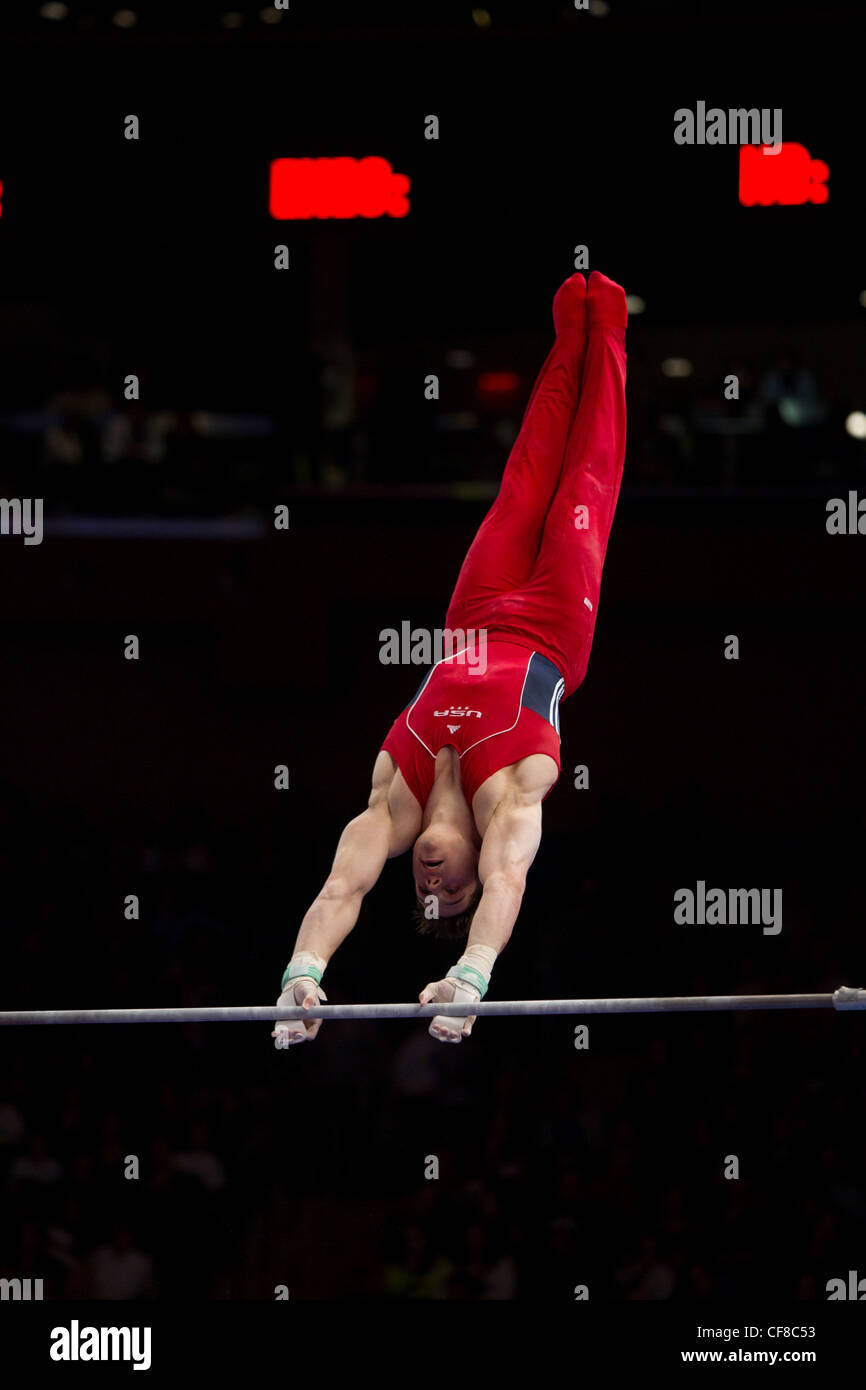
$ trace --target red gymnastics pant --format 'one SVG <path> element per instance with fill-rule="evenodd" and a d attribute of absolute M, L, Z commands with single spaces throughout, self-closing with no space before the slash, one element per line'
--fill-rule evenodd
<path fill-rule="evenodd" d="M 451 630 L 473 628 L 533 647 L 554 662 L 565 680 L 565 697 L 579 687 L 586 673 L 598 608 L 603 564 L 620 486 L 625 453 L 626 411 L 625 295 L 619 286 L 593 271 L 587 291 L 583 276 L 574 275 L 562 285 L 554 300 L 555 343 L 539 375 L 506 466 L 499 493 L 467 553 L 447 612 L 446 625 Z"/>

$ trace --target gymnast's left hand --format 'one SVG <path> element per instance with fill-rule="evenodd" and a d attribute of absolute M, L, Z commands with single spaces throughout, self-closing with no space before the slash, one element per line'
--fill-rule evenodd
<path fill-rule="evenodd" d="M 449 977 L 429 985 L 421 992 L 419 999 L 421 1004 L 440 1003 L 478 1003 L 481 997 L 480 992 L 469 983 Z M 442 1042 L 459 1043 L 463 1037 L 469 1037 L 477 1016 L 471 1015 L 464 1019 L 441 1016 L 436 1016 L 432 1019 L 428 1030 L 431 1036 Z"/>

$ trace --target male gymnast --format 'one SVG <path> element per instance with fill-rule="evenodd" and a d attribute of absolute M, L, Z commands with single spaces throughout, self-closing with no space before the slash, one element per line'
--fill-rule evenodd
<path fill-rule="evenodd" d="M 320 987 L 325 966 L 356 923 L 364 895 L 373 888 L 387 860 L 411 850 L 418 917 L 444 935 L 469 938 L 462 956 L 442 980 L 426 985 L 420 1003 L 477 1003 L 487 991 L 493 964 L 511 936 L 542 830 L 542 803 L 561 774 L 558 704 L 578 688 L 586 673 L 597 613 L 603 564 L 620 486 L 625 451 L 626 303 L 622 287 L 592 271 L 588 288 L 582 274 L 571 275 L 552 302 L 556 340 L 540 373 L 505 469 L 501 487 L 464 560 L 446 617 L 446 630 L 481 632 L 486 642 L 485 666 L 468 664 L 466 647 L 433 664 L 415 697 L 391 727 L 376 758 L 367 808 L 344 828 L 326 881 L 302 921 L 277 1005 L 310 1008 L 326 997 Z M 441 1042 L 458 1043 L 471 1032 L 475 1018 L 433 1017 L 428 1032 Z M 284 1045 L 315 1039 L 322 1019 L 277 1024 L 273 1034 Z"/>

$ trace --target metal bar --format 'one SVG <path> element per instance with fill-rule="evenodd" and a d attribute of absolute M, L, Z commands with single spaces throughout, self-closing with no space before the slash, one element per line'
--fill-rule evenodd
<path fill-rule="evenodd" d="M 714 1012 L 792 1009 L 866 1009 L 866 990 L 843 987 L 834 993 L 702 996 L 571 1000 L 493 1001 L 474 1004 L 386 1004 L 319 1005 L 306 1010 L 300 1008 L 282 1009 L 275 1006 L 250 1006 L 138 1009 L 35 1010 L 0 1013 L 0 1026 L 214 1022 L 285 1022 L 320 1018 L 335 1021 L 400 1019 L 418 1020 L 440 1016 L 460 1018 L 470 1015 L 499 1017 L 681 1012 Z"/>

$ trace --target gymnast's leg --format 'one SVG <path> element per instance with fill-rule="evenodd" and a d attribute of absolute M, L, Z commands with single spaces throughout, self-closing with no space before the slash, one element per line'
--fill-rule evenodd
<path fill-rule="evenodd" d="M 516 597 L 520 621 L 564 675 L 566 696 L 579 686 L 586 672 L 598 608 L 603 565 L 622 478 L 626 438 L 626 340 L 627 310 L 623 289 L 596 271 L 591 274 L 586 301 L 587 342 L 579 404 L 569 433 L 560 480 L 546 518 L 540 549 L 531 577 Z"/>
<path fill-rule="evenodd" d="M 492 599 L 527 582 L 537 558 L 547 512 L 559 482 L 565 450 L 579 398 L 581 375 L 586 348 L 585 279 L 577 273 L 564 282 L 555 295 L 553 309 L 556 340 L 540 372 L 505 469 L 498 496 L 479 529 L 462 566 L 446 616 L 446 626 L 452 630 L 489 626 Z"/>

